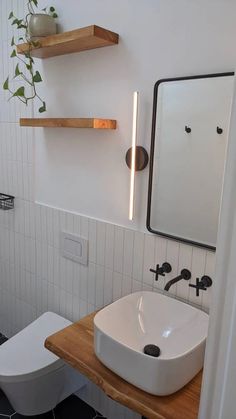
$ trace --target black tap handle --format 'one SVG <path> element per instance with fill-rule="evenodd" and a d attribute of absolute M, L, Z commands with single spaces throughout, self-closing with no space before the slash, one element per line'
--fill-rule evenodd
<path fill-rule="evenodd" d="M 195 288 L 196 290 L 196 296 L 199 297 L 199 291 L 202 290 L 206 291 L 207 289 L 208 288 L 212 286 L 212 279 L 208 276 L 204 275 L 201 279 L 200 281 L 199 278 L 196 278 L 196 284 L 189 284 L 189 287 Z"/>
<path fill-rule="evenodd" d="M 156 269 L 150 269 L 150 272 L 155 273 L 155 280 L 158 281 L 158 275 L 165 276 L 165 273 L 167 273 L 171 272 L 172 268 L 170 264 L 168 262 L 164 262 L 160 268 L 160 265 L 158 264 L 156 265 Z"/>
<path fill-rule="evenodd" d="M 161 268 L 160 265 L 157 265 L 157 267 L 158 275 L 165 276 L 165 272 L 162 264 Z"/>
<path fill-rule="evenodd" d="M 209 276 L 205 275 L 201 278 L 201 282 L 205 288 L 208 288 L 212 286 L 212 280 Z"/>
<path fill-rule="evenodd" d="M 200 289 L 204 289 L 205 290 L 200 283 L 199 278 L 196 278 L 196 284 L 189 284 L 189 287 L 195 288 L 196 290 L 196 296 L 199 297 L 199 291 Z"/>
<path fill-rule="evenodd" d="M 162 265 L 163 272 L 166 273 L 170 273 L 172 271 L 172 267 L 168 262 L 164 262 Z"/>
<path fill-rule="evenodd" d="M 159 264 L 157 264 L 156 267 L 156 269 L 150 269 L 150 272 L 155 273 L 155 281 L 158 281 L 158 275 L 163 275 L 160 271 Z"/>

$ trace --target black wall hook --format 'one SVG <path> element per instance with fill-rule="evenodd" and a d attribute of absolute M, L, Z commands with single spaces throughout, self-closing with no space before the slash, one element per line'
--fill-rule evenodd
<path fill-rule="evenodd" d="M 217 125 L 217 130 L 216 128 L 217 133 L 221 135 L 223 133 L 223 129 L 218 126 Z"/>
<path fill-rule="evenodd" d="M 185 132 L 187 133 L 191 133 L 192 129 L 188 126 L 185 126 Z"/>

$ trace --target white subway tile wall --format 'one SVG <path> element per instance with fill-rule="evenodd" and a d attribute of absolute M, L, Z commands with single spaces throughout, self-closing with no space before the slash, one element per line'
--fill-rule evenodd
<path fill-rule="evenodd" d="M 29 116 L 33 113 L 31 107 L 26 108 L 16 100 L 8 101 L 8 94 L 0 90 L 0 192 L 16 196 L 14 211 L 0 211 L 0 331 L 10 337 L 20 330 L 45 311 L 50 310 L 75 321 L 95 310 L 129 293 L 141 290 L 151 290 L 162 292 L 167 281 L 179 273 L 183 267 L 190 269 L 193 275 L 191 282 L 205 273 L 214 278 L 214 253 L 182 244 L 145 233 L 129 230 L 125 228 L 34 203 L 34 133 L 32 129 L 20 128 L 18 121 L 21 116 Z M 22 15 L 25 4 L 24 0 L 1 0 L 0 5 L 1 22 L 0 29 L 0 78 L 1 86 L 8 73 L 13 71 L 13 60 L 9 59 L 9 41 L 12 36 L 12 29 L 7 20 L 11 7 Z M 89 240 L 89 263 L 87 267 L 63 258 L 60 253 L 59 233 L 62 231 L 79 234 Z M 82 393 L 83 398 L 109 418 L 134 419 L 140 416 L 111 401 L 95 386 L 91 384 Z M 201 291 L 198 299 L 193 288 L 189 288 L 187 282 L 181 281 L 170 289 L 170 294 L 208 310 L 210 304 L 211 290 Z M 165 261 L 172 263 L 172 272 L 155 282 L 154 275 L 148 270 Z"/>

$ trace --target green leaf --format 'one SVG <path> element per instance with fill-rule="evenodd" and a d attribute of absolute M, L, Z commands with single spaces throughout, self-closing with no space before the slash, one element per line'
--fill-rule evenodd
<path fill-rule="evenodd" d="M 14 16 L 13 11 L 11 11 L 8 18 L 9 20 L 13 18 Z"/>
<path fill-rule="evenodd" d="M 24 27 L 25 25 L 23 23 L 23 19 L 15 19 L 12 24 L 15 25 L 13 24 L 17 24 L 17 28 L 19 29 Z"/>
<path fill-rule="evenodd" d="M 39 112 L 42 113 L 46 111 L 46 104 L 47 103 L 43 102 L 43 106 L 39 108 Z"/>
<path fill-rule="evenodd" d="M 42 78 L 39 72 L 37 70 L 33 78 L 34 83 L 37 83 L 42 82 Z"/>
<path fill-rule="evenodd" d="M 17 90 L 13 95 L 13 97 L 25 97 L 25 87 L 23 86 L 17 89 Z"/>
<path fill-rule="evenodd" d="M 18 25 L 19 24 L 19 20 L 16 18 L 12 21 L 12 25 Z"/>
<path fill-rule="evenodd" d="M 19 69 L 19 64 L 17 64 L 15 68 L 15 77 L 17 77 L 22 74 Z"/>
<path fill-rule="evenodd" d="M 3 89 L 5 90 L 9 90 L 9 76 L 4 83 L 3 85 Z"/>
<path fill-rule="evenodd" d="M 38 4 L 38 1 L 36 0 L 30 0 L 31 4 L 32 2 L 37 8 Z"/>
<path fill-rule="evenodd" d="M 13 35 L 11 42 L 11 46 L 14 46 L 15 44 L 15 40 Z"/>
<path fill-rule="evenodd" d="M 10 57 L 13 58 L 17 56 L 15 48 L 12 52 Z"/>
<path fill-rule="evenodd" d="M 54 18 L 58 18 L 58 17 L 57 13 L 53 13 L 52 17 Z"/>
<path fill-rule="evenodd" d="M 26 68 L 30 71 L 32 69 L 32 65 L 30 64 L 26 64 Z"/>

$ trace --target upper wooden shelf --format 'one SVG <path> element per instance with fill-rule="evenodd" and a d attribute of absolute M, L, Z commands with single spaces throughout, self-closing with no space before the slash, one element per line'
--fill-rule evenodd
<path fill-rule="evenodd" d="M 29 127 L 33 127 L 64 128 L 79 128 L 102 129 L 116 129 L 116 120 L 96 118 L 20 118 L 20 126 Z"/>
<path fill-rule="evenodd" d="M 169 396 L 161 397 L 151 395 L 133 386 L 115 374 L 101 363 L 96 356 L 94 352 L 94 333 L 93 320 L 95 313 L 93 313 L 78 322 L 47 338 L 44 346 L 59 357 L 86 376 L 97 385 L 111 398 L 144 416 L 150 419 L 181 419 L 185 418 L 192 419 L 198 419 L 198 414 L 202 376 L 200 372 L 192 381 L 179 391 Z"/>
<path fill-rule="evenodd" d="M 118 44 L 119 40 L 119 35 L 115 33 L 95 25 L 90 26 L 42 38 L 39 40 L 40 46 L 32 49 L 30 54 L 34 57 L 39 58 L 46 58 L 68 54 L 108 46 Z M 23 54 L 28 51 L 28 43 L 24 44 L 19 44 L 17 47 L 17 54 Z"/>

